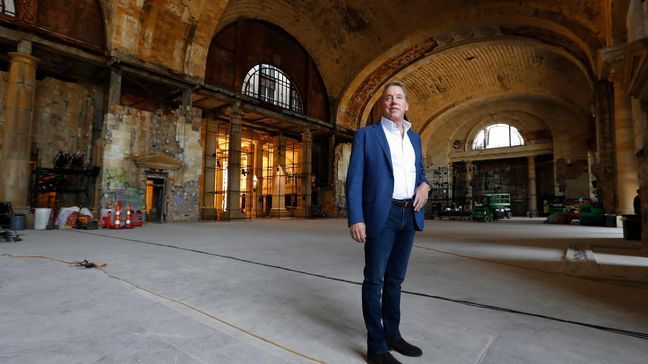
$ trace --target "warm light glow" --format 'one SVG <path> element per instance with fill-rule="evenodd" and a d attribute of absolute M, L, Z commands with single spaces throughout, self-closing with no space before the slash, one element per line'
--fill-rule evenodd
<path fill-rule="evenodd" d="M 485 149 L 507 147 L 524 145 L 524 141 L 517 128 L 511 126 L 506 124 L 493 124 L 480 131 L 476 136 L 472 144 L 472 149 Z"/>
<path fill-rule="evenodd" d="M 145 200 L 146 208 L 145 206 L 146 214 L 150 214 L 151 209 L 153 205 L 153 181 L 151 180 L 147 180 L 146 195 Z"/>

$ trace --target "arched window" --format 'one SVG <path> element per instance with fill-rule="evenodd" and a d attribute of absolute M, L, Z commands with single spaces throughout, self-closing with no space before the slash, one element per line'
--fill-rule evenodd
<path fill-rule="evenodd" d="M 242 90 L 244 94 L 260 100 L 264 102 L 270 103 L 299 113 L 303 112 L 302 102 L 298 92 L 285 73 L 276 67 L 268 64 L 259 64 L 250 69 L 245 77 Z"/>
<path fill-rule="evenodd" d="M 6 15 L 10 16 L 15 17 L 16 14 L 14 0 L 0 0 L 0 14 Z"/>
<path fill-rule="evenodd" d="M 524 141 L 517 128 L 506 124 L 493 124 L 479 131 L 472 144 L 472 149 L 485 149 L 507 147 L 524 145 Z"/>

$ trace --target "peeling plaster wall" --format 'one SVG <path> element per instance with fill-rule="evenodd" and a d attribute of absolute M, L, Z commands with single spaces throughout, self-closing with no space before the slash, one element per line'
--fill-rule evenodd
<path fill-rule="evenodd" d="M 84 160 L 87 166 L 91 152 L 92 123 L 95 109 L 94 95 L 96 91 L 94 85 L 61 81 L 53 78 L 47 78 L 37 82 L 34 116 L 32 127 L 32 144 L 38 152 L 37 166 L 48 168 L 53 167 L 53 159 L 60 150 L 66 153 L 79 153 L 85 156 Z M 0 114 L 0 144 L 4 133 L 4 112 L 6 100 L 8 73 L 0 71 L 0 106 L 3 110 Z"/>
<path fill-rule="evenodd" d="M 58 152 L 69 153 L 78 153 L 84 156 L 84 164 L 88 166 L 92 150 L 91 142 L 92 136 L 92 127 L 95 110 L 95 100 L 96 86 L 88 84 L 67 82 L 51 78 L 46 78 L 37 82 L 34 116 L 32 127 L 32 144 L 38 152 L 37 166 L 41 167 L 50 168 L 54 166 L 53 160 Z"/>
<path fill-rule="evenodd" d="M 113 4 L 113 20 L 112 44 L 115 50 L 179 72 L 184 71 L 187 52 L 199 56 L 206 50 L 194 49 L 188 50 L 189 45 L 196 32 L 197 19 L 203 12 L 204 2 L 192 2 L 176 0 L 150 0 L 146 1 L 116 0 Z M 198 68 L 190 60 L 191 69 Z M 204 57 L 199 60 L 204 64 Z M 195 15 L 190 11 L 193 7 Z"/>
<path fill-rule="evenodd" d="M 115 105 L 106 116 L 104 143 L 103 168 L 101 179 L 102 206 L 111 206 L 114 201 L 130 202 L 134 209 L 141 209 L 144 205 L 147 170 L 136 166 L 135 159 L 159 153 L 163 153 L 181 163 L 183 167 L 175 171 L 164 170 L 168 173 L 166 193 L 166 221 L 194 221 L 199 219 L 199 205 L 200 179 L 202 171 L 202 151 L 199 127 L 202 113 L 196 109 L 187 111 L 175 110 L 171 114 L 153 113 Z"/>

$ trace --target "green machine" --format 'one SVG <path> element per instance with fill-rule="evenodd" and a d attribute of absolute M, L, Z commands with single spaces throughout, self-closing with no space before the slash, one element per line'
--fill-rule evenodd
<path fill-rule="evenodd" d="M 605 225 L 605 214 L 601 204 L 596 202 L 585 202 L 579 206 L 579 220 L 582 225 L 594 225 L 601 226 Z"/>
<path fill-rule="evenodd" d="M 478 221 L 493 221 L 499 219 L 511 217 L 511 199 L 509 193 L 487 193 L 482 195 L 481 203 L 476 203 L 472 210 L 472 219 Z"/>

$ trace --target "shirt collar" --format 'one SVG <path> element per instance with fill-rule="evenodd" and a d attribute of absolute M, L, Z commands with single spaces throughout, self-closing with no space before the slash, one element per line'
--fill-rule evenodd
<path fill-rule="evenodd" d="M 387 131 L 392 132 L 396 132 L 398 133 L 399 131 L 395 123 L 389 119 L 383 116 L 381 119 L 381 124 Z M 406 134 L 411 127 L 411 123 L 406 120 L 403 120 L 403 125 L 404 131 Z"/>

